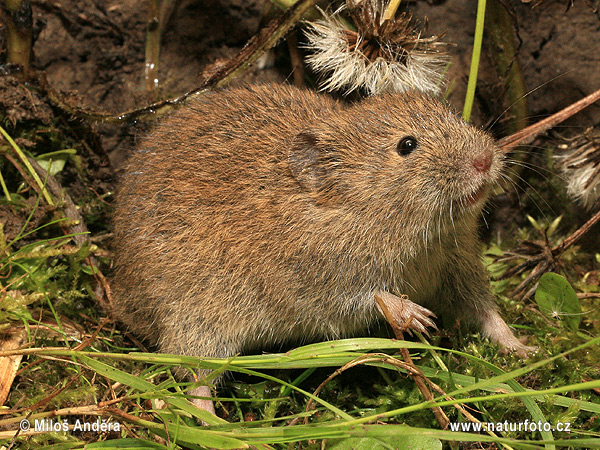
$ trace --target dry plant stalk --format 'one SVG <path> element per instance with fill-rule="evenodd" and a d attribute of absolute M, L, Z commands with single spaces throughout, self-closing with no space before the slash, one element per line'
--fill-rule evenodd
<path fill-rule="evenodd" d="M 389 356 L 389 355 L 377 353 L 370 353 L 361 356 L 345 364 L 334 372 L 317 387 L 313 393 L 314 396 L 318 396 L 327 383 L 345 371 L 353 367 L 371 362 L 384 362 L 394 366 L 399 367 L 407 371 L 412 376 L 417 375 L 418 371 L 414 366 L 398 360 Z M 312 407 L 315 400 L 311 398 L 307 403 L 305 410 L 308 412 Z M 308 425 L 308 417 L 304 417 L 304 423 Z M 294 419 L 292 424 L 296 423 L 298 419 Z"/>
<path fill-rule="evenodd" d="M 238 54 L 222 65 L 219 70 L 203 81 L 200 86 L 175 98 L 164 100 L 139 108 L 117 114 L 90 111 L 80 107 L 71 105 L 57 92 L 51 87 L 43 74 L 39 77 L 38 82 L 46 92 L 51 102 L 64 111 L 82 119 L 96 121 L 119 124 L 127 123 L 145 117 L 155 117 L 167 113 L 187 100 L 203 94 L 208 90 L 224 86 L 250 67 L 267 51 L 271 48 L 301 19 L 305 12 L 314 6 L 317 0 L 300 0 L 284 13 L 273 20 L 248 41 Z"/>
<path fill-rule="evenodd" d="M 346 8 L 356 26 L 356 31 L 349 29 L 339 17 L 342 7 L 331 15 L 325 15 L 321 21 L 311 22 L 306 33 L 308 40 L 307 48 L 312 52 L 306 59 L 314 71 L 322 75 L 321 89 L 329 91 L 340 91 L 346 95 L 356 90 L 365 92 L 369 95 L 376 95 L 385 92 L 402 92 L 414 89 L 424 92 L 435 94 L 439 93 L 442 83 L 442 73 L 448 61 L 447 57 L 442 51 L 444 44 L 440 42 L 438 37 L 423 38 L 410 14 L 404 12 L 397 18 L 393 17 L 394 7 L 386 8 L 387 3 L 383 0 L 347 0 Z"/>
<path fill-rule="evenodd" d="M 3 10 L 0 15 L 4 19 L 7 30 L 7 62 L 21 66 L 25 77 L 29 78 L 31 71 L 30 65 L 32 54 L 32 41 L 33 31 L 32 27 L 33 23 L 31 6 L 29 0 L 3 0 Z"/>
<path fill-rule="evenodd" d="M 406 369 L 410 376 L 414 379 L 417 386 L 427 401 L 432 401 L 434 398 L 424 382 L 427 382 L 432 389 L 449 401 L 456 400 L 450 396 L 438 385 L 425 376 L 414 364 L 411 357 L 408 349 L 405 348 L 401 350 L 405 362 Z M 408 329 L 409 323 L 405 324 L 401 327 L 393 317 L 381 297 L 375 296 L 376 301 L 384 314 L 387 321 L 392 328 L 397 339 L 403 340 L 403 331 Z M 442 429 L 447 429 L 449 422 L 448 418 L 439 406 L 431 406 L 436 418 Z M 457 403 L 453 406 L 470 421 L 474 423 L 481 422 L 469 412 L 461 405 Z M 497 436 L 494 432 L 488 431 L 488 435 Z M 401 363 L 394 359 L 396 364 Z"/>
<path fill-rule="evenodd" d="M 0 357 L 0 406 L 4 405 L 7 399 L 13 382 L 18 370 L 23 355 L 15 355 L 11 356 Z M 20 348 L 26 340 L 26 334 L 25 329 L 21 328 L 9 333 L 3 334 L 0 340 L 0 350 L 11 350 Z"/>
<path fill-rule="evenodd" d="M 434 397 L 427 385 L 439 394 L 445 397 L 449 401 L 454 401 L 441 387 L 429 379 L 417 368 L 412 360 L 408 349 L 401 349 L 404 361 L 400 361 L 397 359 L 385 354 L 373 353 L 363 355 L 347 363 L 332 374 L 318 386 L 313 395 L 317 397 L 326 384 L 346 370 L 361 364 L 372 362 L 383 362 L 404 370 L 414 379 L 417 386 L 427 401 L 433 401 Z M 382 299 L 376 295 L 375 298 L 386 319 L 393 329 L 397 339 L 402 340 L 404 331 L 408 329 L 409 323 L 402 326 L 395 320 Z M 433 405 L 432 409 L 436 418 L 442 429 L 447 429 L 449 420 L 441 408 L 441 407 Z M 480 421 L 470 413 L 460 403 L 453 406 L 460 412 L 470 421 L 475 423 Z M 314 402 L 312 398 L 307 402 L 306 411 L 310 410 Z M 290 425 L 297 423 L 298 419 L 295 419 Z M 305 418 L 303 422 L 308 423 L 308 418 Z M 489 435 L 495 435 L 491 431 Z"/>
<path fill-rule="evenodd" d="M 554 114 L 513 134 L 500 139 L 498 143 L 503 152 L 509 152 L 519 145 L 524 145 L 530 143 L 538 136 L 594 103 L 600 99 L 600 88 L 594 92 Z"/>
<path fill-rule="evenodd" d="M 551 248 L 546 242 L 541 244 L 529 241 L 525 242 L 518 248 L 510 252 L 506 252 L 506 256 L 499 258 L 497 262 L 503 262 L 518 259 L 525 259 L 524 262 L 508 270 L 498 280 L 506 279 L 520 274 L 532 268 L 530 273 L 514 290 L 510 295 L 523 299 L 529 298 L 534 294 L 535 286 L 527 290 L 527 287 L 538 280 L 544 273 L 551 270 L 557 265 L 557 261 L 561 254 L 568 248 L 576 243 L 595 225 L 600 222 L 600 209 L 586 222 L 577 230 L 557 245 Z"/>
<path fill-rule="evenodd" d="M 429 381 L 425 376 L 414 364 L 407 348 L 404 348 L 400 350 L 406 364 L 411 367 L 409 374 L 413 379 L 422 394 L 427 401 L 433 401 L 434 399 L 433 395 L 427 386 L 425 380 Z M 391 326 L 397 339 L 403 340 L 403 333 L 409 324 L 405 324 L 401 327 L 393 317 L 382 298 L 375 294 L 375 299 L 379 307 L 383 313 L 386 320 Z M 440 406 L 432 406 L 432 410 L 441 428 L 446 429 L 450 421 Z"/>

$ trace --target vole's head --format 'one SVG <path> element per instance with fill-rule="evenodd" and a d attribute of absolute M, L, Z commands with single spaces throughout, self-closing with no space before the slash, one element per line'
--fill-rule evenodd
<path fill-rule="evenodd" d="M 498 179 L 502 166 L 502 155 L 491 137 L 482 131 L 470 125 L 439 101 L 421 94 L 405 93 L 372 98 L 355 105 L 334 116 L 324 117 L 322 123 L 314 124 L 301 131 L 292 140 L 289 162 L 293 174 L 303 188 L 314 193 L 317 200 L 324 205 L 341 206 L 361 212 L 383 214 L 387 217 L 406 217 L 400 221 L 420 222 L 433 220 L 443 223 L 480 211 L 489 194 L 490 186 Z"/>

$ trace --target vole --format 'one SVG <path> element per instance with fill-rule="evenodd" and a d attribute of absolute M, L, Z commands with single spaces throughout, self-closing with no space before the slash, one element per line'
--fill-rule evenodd
<path fill-rule="evenodd" d="M 160 352 L 213 357 L 227 357 L 293 339 L 310 340 L 338 338 L 363 332 L 381 316 L 374 297 L 377 293 L 396 318 L 420 330 L 432 324 L 430 311 L 445 318 L 457 318 L 476 327 L 494 342 L 523 354 L 528 351 L 499 315 L 481 259 L 481 248 L 477 236 L 477 220 L 493 184 L 498 180 L 503 164 L 502 153 L 489 135 L 466 122 L 438 100 L 419 93 L 388 94 L 347 105 L 310 91 L 287 86 L 266 85 L 241 87 L 209 93 L 173 113 L 141 141 L 127 163 L 115 206 L 115 306 L 118 316 L 136 334 L 156 344 Z"/>

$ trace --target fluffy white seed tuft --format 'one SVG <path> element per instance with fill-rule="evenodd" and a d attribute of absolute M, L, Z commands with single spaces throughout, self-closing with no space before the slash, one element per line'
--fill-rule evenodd
<path fill-rule="evenodd" d="M 561 167 L 567 178 L 567 191 L 570 196 L 580 201 L 586 209 L 591 209 L 596 205 L 600 198 L 600 131 L 589 128 L 583 135 L 572 140 L 566 147 L 569 150 L 563 155 L 559 156 Z"/>
<path fill-rule="evenodd" d="M 346 95 L 358 89 L 370 95 L 375 95 L 385 92 L 401 92 L 409 90 L 417 90 L 431 94 L 438 94 L 442 86 L 443 72 L 448 61 L 447 55 L 440 50 L 441 43 L 435 38 L 421 38 L 420 33 L 410 24 L 411 16 L 403 13 L 398 19 L 382 20 L 384 3 L 377 0 L 366 0 L 350 11 L 359 32 L 349 31 L 338 17 L 342 7 L 329 16 L 325 14 L 323 20 L 310 23 L 306 34 L 308 41 L 307 47 L 310 51 L 307 61 L 313 70 L 322 75 L 321 89 L 329 91 L 340 91 Z"/>

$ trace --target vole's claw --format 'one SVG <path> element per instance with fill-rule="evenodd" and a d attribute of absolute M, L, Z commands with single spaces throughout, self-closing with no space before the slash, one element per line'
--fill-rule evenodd
<path fill-rule="evenodd" d="M 400 325 L 401 329 L 410 333 L 413 330 L 424 334 L 430 336 L 428 328 L 438 329 L 434 321 L 435 314 L 426 308 L 409 300 L 407 296 L 399 296 L 383 291 L 379 291 L 374 294 L 381 302 L 387 311 L 381 311 L 388 321 L 392 320 Z M 381 303 L 379 306 L 382 309 Z"/>

